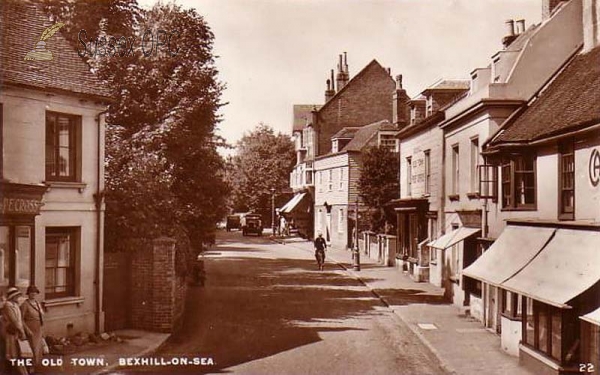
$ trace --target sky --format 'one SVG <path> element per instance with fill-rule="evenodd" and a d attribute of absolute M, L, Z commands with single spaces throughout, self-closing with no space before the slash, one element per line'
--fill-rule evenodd
<path fill-rule="evenodd" d="M 215 35 L 214 50 L 220 80 L 227 86 L 221 101 L 229 103 L 220 110 L 223 120 L 219 125 L 219 133 L 232 145 L 262 122 L 283 133 L 291 134 L 292 122 L 292 109 L 294 104 L 323 104 L 326 81 L 332 69 L 336 69 L 339 54 L 347 52 L 350 78 L 375 58 L 382 66 L 391 68 L 392 77 L 402 73 L 404 87 L 412 98 L 440 78 L 469 78 L 469 73 L 476 68 L 488 65 L 493 54 L 502 48 L 501 39 L 506 33 L 505 21 L 509 19 L 525 19 L 526 27 L 541 21 L 541 0 L 185 0 L 175 0 L 185 8 L 195 8 L 205 19 Z M 143 7 L 152 5 L 154 0 L 138 0 Z"/>

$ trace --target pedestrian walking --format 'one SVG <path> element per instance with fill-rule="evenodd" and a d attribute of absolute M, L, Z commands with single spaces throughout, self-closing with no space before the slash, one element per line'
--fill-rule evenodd
<path fill-rule="evenodd" d="M 319 232 L 317 237 L 314 241 L 315 253 L 315 257 L 317 261 L 319 270 L 323 270 L 324 268 L 325 256 L 326 242 L 321 233 Z"/>
<path fill-rule="evenodd" d="M 11 374 L 28 374 L 27 369 L 23 366 L 15 366 L 11 365 L 10 360 L 20 358 L 19 340 L 26 340 L 25 328 L 23 324 L 21 311 L 19 307 L 18 299 L 22 296 L 21 292 L 15 287 L 10 287 L 7 291 L 7 302 L 6 302 L 2 312 L 3 318 L 6 325 L 6 341 L 5 343 L 6 357 Z"/>
<path fill-rule="evenodd" d="M 40 367 L 42 358 L 44 313 L 41 305 L 36 299 L 40 292 L 38 288 L 34 285 L 30 285 L 27 290 L 28 299 L 21 305 L 21 309 L 25 331 L 26 331 L 27 337 L 33 352 L 34 368 Z"/>

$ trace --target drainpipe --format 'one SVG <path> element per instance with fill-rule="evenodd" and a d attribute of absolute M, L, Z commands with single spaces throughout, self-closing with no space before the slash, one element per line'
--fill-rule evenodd
<path fill-rule="evenodd" d="M 101 254 L 101 231 L 102 227 L 101 218 L 102 218 L 101 209 L 104 198 L 104 192 L 101 188 L 101 169 L 103 161 L 101 158 L 101 138 L 102 134 L 101 129 L 101 116 L 107 113 L 109 109 L 99 112 L 96 117 L 97 127 L 97 173 L 96 177 L 97 185 L 96 192 L 94 196 L 96 212 L 96 246 L 95 259 L 96 265 L 94 275 L 95 301 L 95 333 L 100 334 L 100 319 L 101 297 L 100 293 L 101 289 L 100 282 L 100 275 L 102 271 L 100 262 Z"/>

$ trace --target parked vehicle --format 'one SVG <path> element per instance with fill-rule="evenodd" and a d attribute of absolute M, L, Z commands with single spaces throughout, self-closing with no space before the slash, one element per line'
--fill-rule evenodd
<path fill-rule="evenodd" d="M 245 236 L 251 233 L 262 237 L 262 232 L 263 230 L 261 216 L 257 214 L 246 214 L 242 219 L 242 234 Z"/>
<path fill-rule="evenodd" d="M 229 233 L 232 229 L 241 229 L 241 219 L 240 215 L 228 215 L 226 221 L 226 229 Z"/>

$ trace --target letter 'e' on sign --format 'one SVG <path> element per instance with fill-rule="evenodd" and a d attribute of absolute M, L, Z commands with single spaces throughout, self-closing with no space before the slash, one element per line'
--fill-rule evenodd
<path fill-rule="evenodd" d="M 589 176 L 591 184 L 596 187 L 600 181 L 600 151 L 597 149 L 593 149 L 590 157 L 589 164 Z"/>

